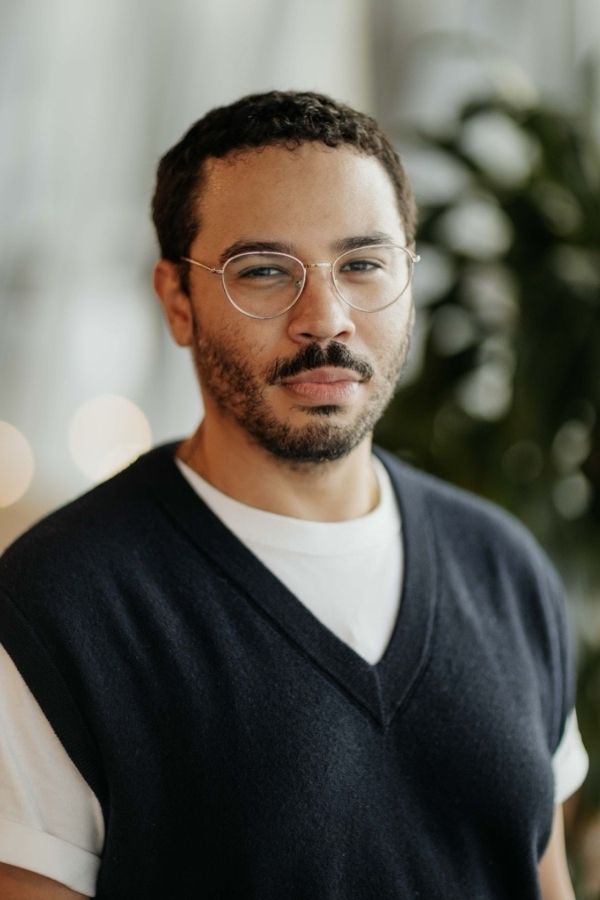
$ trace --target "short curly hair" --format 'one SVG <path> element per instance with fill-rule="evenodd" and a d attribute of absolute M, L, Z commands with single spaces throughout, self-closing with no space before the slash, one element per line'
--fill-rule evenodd
<path fill-rule="evenodd" d="M 229 105 L 213 109 L 191 127 L 178 143 L 160 159 L 152 205 L 152 213 L 162 257 L 180 265 L 180 273 L 183 290 L 189 291 L 189 274 L 187 264 L 180 264 L 181 257 L 187 255 L 200 226 L 197 198 L 202 185 L 204 160 L 211 158 L 222 158 L 235 151 L 280 144 L 291 150 L 305 142 L 318 142 L 330 147 L 351 146 L 363 155 L 375 157 L 380 161 L 392 180 L 408 245 L 414 242 L 416 223 L 416 208 L 412 189 L 400 159 L 388 138 L 374 119 L 324 95 L 312 92 L 272 91 L 246 96 Z"/>

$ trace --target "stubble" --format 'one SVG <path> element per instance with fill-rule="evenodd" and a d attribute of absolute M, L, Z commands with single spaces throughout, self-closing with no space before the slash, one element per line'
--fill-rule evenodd
<path fill-rule="evenodd" d="M 206 336 L 194 315 L 193 357 L 196 371 L 202 386 L 222 414 L 231 418 L 244 429 L 253 442 L 267 451 L 277 459 L 295 464 L 311 464 L 333 461 L 348 455 L 371 433 L 401 381 L 409 351 L 410 326 L 399 346 L 380 364 L 378 372 L 368 361 L 352 354 L 344 344 L 332 340 L 324 349 L 317 343 L 307 344 L 292 358 L 274 360 L 265 372 L 257 372 L 251 361 L 251 355 L 244 357 L 234 339 L 222 334 Z M 371 389 L 368 403 L 358 411 L 351 422 L 339 422 L 342 407 L 335 405 L 307 406 L 301 408 L 312 420 L 301 426 L 277 419 L 269 405 L 265 395 L 266 390 L 280 380 L 322 366 L 337 366 L 356 371 Z"/>

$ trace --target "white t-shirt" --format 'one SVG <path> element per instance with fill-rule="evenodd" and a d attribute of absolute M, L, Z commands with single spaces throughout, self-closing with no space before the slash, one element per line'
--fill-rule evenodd
<path fill-rule="evenodd" d="M 312 522 L 289 518 L 249 507 L 221 493 L 179 460 L 177 464 L 187 481 L 219 518 L 310 610 L 330 630 L 373 665 L 385 653 L 398 613 L 403 567 L 400 516 L 389 477 L 377 459 L 373 460 L 381 494 L 376 510 L 358 519 L 332 523 Z M 94 896 L 104 837 L 104 820 L 99 802 L 71 760 L 5 650 L 0 648 L 0 860 L 50 877 L 85 895 Z M 573 710 L 553 759 L 556 803 L 562 802 L 581 785 L 587 772 L 588 762 Z"/>

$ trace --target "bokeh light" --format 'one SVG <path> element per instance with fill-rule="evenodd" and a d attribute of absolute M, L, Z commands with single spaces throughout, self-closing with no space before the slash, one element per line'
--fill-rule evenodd
<path fill-rule="evenodd" d="M 477 195 L 467 196 L 462 198 L 451 208 L 439 217 L 436 227 L 436 233 L 439 240 L 455 253 L 479 260 L 495 259 L 507 251 L 513 239 L 512 227 L 509 219 L 492 196 L 481 192 Z"/>
<path fill-rule="evenodd" d="M 93 482 L 102 481 L 125 467 L 142 453 L 151 448 L 152 436 L 149 424 L 142 410 L 126 397 L 112 394 L 95 396 L 82 404 L 73 417 L 69 426 L 68 442 L 71 455 L 78 468 Z"/>
<path fill-rule="evenodd" d="M 16 427 L 5 421 L 0 421 L 0 507 L 4 508 L 12 505 L 19 501 L 26 493 L 33 479 L 34 467 L 34 458 L 32 450 L 26 438 Z"/>
<path fill-rule="evenodd" d="M 588 509 L 593 499 L 593 489 L 590 482 L 583 473 L 578 472 L 560 479 L 555 484 L 552 495 L 555 507 L 561 516 L 568 520 L 574 520 L 584 515 Z"/>
<path fill-rule="evenodd" d="M 529 176 L 540 155 L 539 146 L 530 135 L 518 127 L 514 120 L 505 114 L 495 111 L 488 111 L 475 116 L 466 122 L 461 135 L 460 144 L 465 153 L 485 172 L 500 184 L 513 185 L 525 182 Z"/>

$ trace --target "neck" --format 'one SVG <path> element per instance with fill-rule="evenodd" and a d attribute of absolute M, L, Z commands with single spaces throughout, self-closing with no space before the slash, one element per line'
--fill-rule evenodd
<path fill-rule="evenodd" d="M 222 434 L 215 433 L 205 421 L 191 437 L 181 444 L 177 452 L 178 457 L 217 489 L 244 504 L 285 516 L 315 521 L 344 521 L 365 515 L 378 504 L 378 489 L 376 477 L 371 464 L 371 438 L 366 439 L 344 458 L 330 462 L 314 463 L 301 463 L 279 459 L 238 434 L 226 440 Z"/>

